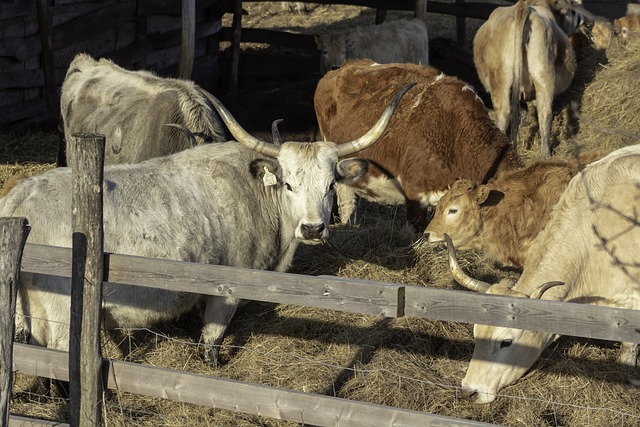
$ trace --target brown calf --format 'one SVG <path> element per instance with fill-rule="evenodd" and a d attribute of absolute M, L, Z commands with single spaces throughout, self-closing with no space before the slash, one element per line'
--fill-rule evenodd
<path fill-rule="evenodd" d="M 500 263 L 522 267 L 526 260 L 532 242 L 548 221 L 552 210 L 571 179 L 585 165 L 603 157 L 606 153 L 597 151 L 581 155 L 578 160 L 540 160 L 520 169 L 502 173 L 486 185 L 476 185 L 468 180 L 460 180 L 454 183 L 438 204 L 435 214 L 425 232 L 430 242 L 443 241 L 445 232 L 450 236 L 456 248 L 463 250 L 475 249 L 483 251 L 486 255 Z"/>

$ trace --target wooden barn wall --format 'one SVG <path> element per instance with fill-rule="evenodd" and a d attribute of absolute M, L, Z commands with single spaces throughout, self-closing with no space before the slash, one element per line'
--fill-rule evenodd
<path fill-rule="evenodd" d="M 180 55 L 181 0 L 2 0 L 0 4 L 0 128 L 23 128 L 32 124 L 51 124 L 57 120 L 57 114 L 48 112 L 56 107 L 47 108 L 44 71 L 48 55 L 43 55 L 38 18 L 38 5 L 43 5 L 51 28 L 51 67 L 55 70 L 49 77 L 57 95 L 69 63 L 76 53 L 85 52 L 97 57 L 109 57 L 124 68 L 153 70 L 164 76 L 175 76 Z M 301 53 L 292 60 L 291 54 L 255 55 L 245 51 L 240 57 L 240 77 L 246 86 L 250 82 L 259 87 L 265 78 L 277 76 L 294 80 L 302 75 L 317 73 L 319 57 L 312 36 L 287 32 L 242 28 L 242 42 L 264 43 L 295 49 Z M 219 53 L 219 41 L 231 41 L 231 28 L 221 28 L 221 16 L 232 9 L 234 0 L 197 0 L 196 47 L 193 80 L 208 90 L 214 90 L 220 83 L 224 89 L 229 76 L 230 64 L 228 51 Z M 428 0 L 428 12 L 480 18 L 485 18 L 496 5 L 476 0 Z M 314 0 L 319 3 L 350 4 L 392 10 L 412 10 L 416 0 Z M 612 18 L 627 14 L 629 0 L 584 0 L 584 6 L 598 14 Z M 637 8 L 637 1 L 630 4 Z"/>
<path fill-rule="evenodd" d="M 49 77 L 55 87 L 55 96 L 59 97 L 59 90 L 70 62 L 77 53 L 84 52 L 96 57 L 108 57 L 125 68 L 153 70 L 163 76 L 175 76 L 180 56 L 181 30 L 181 0 L 110 0 L 94 1 L 62 0 L 14 0 L 0 2 L 0 127 L 22 128 L 34 124 L 52 123 L 57 121 L 57 114 L 49 114 L 45 93 L 45 62 L 47 57 L 39 31 L 38 4 L 43 6 L 45 21 L 51 28 L 49 41 L 54 72 Z M 221 24 L 219 11 L 214 10 L 215 0 L 198 0 L 196 16 L 196 45 L 193 78 L 200 85 L 210 90 L 218 84 L 218 41 Z"/>

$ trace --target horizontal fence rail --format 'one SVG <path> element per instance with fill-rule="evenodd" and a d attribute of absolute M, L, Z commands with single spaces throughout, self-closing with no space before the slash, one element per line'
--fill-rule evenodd
<path fill-rule="evenodd" d="M 374 427 L 432 425 L 446 427 L 487 426 L 491 424 L 408 410 L 320 395 L 237 381 L 206 375 L 149 366 L 114 360 L 104 360 L 109 366 L 107 388 L 120 391 L 233 411 L 314 425 L 364 425 Z M 14 354 L 14 368 L 22 373 L 64 380 L 68 380 L 68 370 L 60 369 L 55 366 L 68 366 L 68 353 L 16 343 Z"/>
<path fill-rule="evenodd" d="M 154 259 L 127 255 L 105 254 L 104 269 L 105 281 L 210 295 L 227 296 L 266 302 L 283 303 L 389 317 L 411 316 L 429 319 L 483 324 L 533 330 L 589 338 L 640 343 L 640 310 L 621 309 L 583 304 L 482 294 L 464 290 L 453 290 L 326 276 L 311 276 L 160 259 Z M 71 277 L 71 249 L 26 243 L 22 261 L 22 272 Z"/>

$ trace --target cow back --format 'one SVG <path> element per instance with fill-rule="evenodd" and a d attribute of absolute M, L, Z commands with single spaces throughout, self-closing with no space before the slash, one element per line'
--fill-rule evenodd
<path fill-rule="evenodd" d="M 120 68 L 112 62 L 104 59 L 98 61 L 81 53 L 71 63 L 62 86 L 61 99 L 61 112 L 67 149 L 67 164 L 71 162 L 70 144 L 72 135 L 81 132 L 94 132 L 106 135 L 105 164 L 124 163 L 136 163 L 150 158 L 162 156 L 183 150 L 191 146 L 190 140 L 176 128 L 163 126 L 170 123 L 182 125 L 195 134 L 198 142 L 221 142 L 227 140 L 226 128 L 197 85 L 190 81 L 175 79 L 162 78 L 148 71 L 131 71 Z"/>
<path fill-rule="evenodd" d="M 371 61 L 349 61 L 338 70 L 327 73 L 319 82 L 314 97 L 314 104 L 321 133 L 326 140 L 342 143 L 361 136 L 375 121 L 397 89 L 411 82 L 418 82 L 417 86 L 406 94 L 406 98 L 396 111 L 386 131 L 376 143 L 357 154 L 366 159 L 390 176 L 400 177 L 407 197 L 415 197 L 419 192 L 444 190 L 459 177 L 484 182 L 499 170 L 512 169 L 523 165 L 510 141 L 494 124 L 482 102 L 471 86 L 454 77 L 446 76 L 435 68 L 413 64 L 375 64 Z"/>

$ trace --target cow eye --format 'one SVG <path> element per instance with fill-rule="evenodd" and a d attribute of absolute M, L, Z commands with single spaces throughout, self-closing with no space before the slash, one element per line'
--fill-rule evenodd
<path fill-rule="evenodd" d="M 458 211 L 458 209 L 452 208 L 450 210 L 449 208 L 448 214 L 452 215 L 457 213 Z"/>
<path fill-rule="evenodd" d="M 285 186 L 288 191 L 292 191 L 292 188 L 290 184 L 289 183 L 285 183 Z"/>
<path fill-rule="evenodd" d="M 500 349 L 506 348 L 511 346 L 512 344 L 512 340 L 510 339 L 505 339 L 507 340 L 502 340 L 500 344 Z"/>

